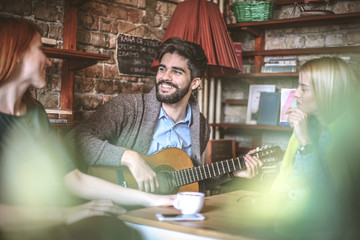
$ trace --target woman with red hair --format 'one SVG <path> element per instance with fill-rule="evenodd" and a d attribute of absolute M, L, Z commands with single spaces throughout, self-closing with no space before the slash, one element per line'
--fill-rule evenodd
<path fill-rule="evenodd" d="M 119 220 L 107 216 L 123 214 L 126 210 L 119 206 L 125 206 L 134 205 L 147 207 L 152 206 L 167 206 L 172 204 L 174 196 L 160 196 L 122 187 L 118 185 L 87 175 L 78 170 L 65 148 L 50 126 L 46 113 L 42 105 L 33 98 L 29 89 L 33 88 L 40 89 L 46 87 L 46 68 L 52 64 L 42 51 L 41 30 L 36 24 L 23 18 L 18 18 L 0 15 L 0 155 L 0 228 L 3 235 L 24 233 L 21 238 L 28 236 L 29 232 L 24 230 L 42 229 L 44 231 L 36 231 L 36 238 L 54 236 L 78 239 L 112 239 L 129 233 L 129 229 Z M 93 200 L 79 205 L 74 205 L 74 194 L 78 199 Z"/>

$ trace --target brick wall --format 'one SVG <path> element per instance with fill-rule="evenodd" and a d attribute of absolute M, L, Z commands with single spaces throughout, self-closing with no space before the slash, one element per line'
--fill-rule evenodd
<path fill-rule="evenodd" d="M 107 54 L 111 57 L 109 61 L 102 62 L 79 71 L 75 72 L 74 91 L 75 91 L 74 100 L 75 119 L 85 119 L 102 104 L 120 93 L 129 93 L 148 92 L 154 85 L 154 77 L 134 77 L 119 73 L 116 60 L 116 36 L 120 33 L 161 40 L 172 14 L 176 7 L 176 1 L 172 0 L 168 1 L 140 0 L 91 0 L 79 7 L 77 42 L 77 50 L 95 53 Z M 20 0 L 16 1 L 10 0 L 0 0 L 0 13 L 26 17 L 34 20 L 40 25 L 44 32 L 44 36 L 57 39 L 57 47 L 62 49 L 62 43 L 64 15 L 64 0 Z M 58 108 L 60 103 L 61 75 L 62 60 L 52 59 L 52 65 L 47 72 L 47 85 L 45 89 L 33 91 L 35 97 L 47 108 Z"/>
<path fill-rule="evenodd" d="M 108 54 L 111 58 L 109 61 L 101 62 L 95 65 L 76 72 L 74 86 L 75 95 L 74 102 L 75 118 L 80 119 L 85 118 L 101 105 L 120 93 L 127 93 L 148 92 L 154 84 L 154 77 L 136 77 L 120 74 L 117 67 L 116 58 L 116 36 L 120 33 L 157 39 L 161 39 L 176 7 L 175 0 L 90 0 L 79 8 L 77 43 L 78 50 L 96 53 Z M 266 31 L 266 38 L 265 49 L 272 49 L 318 47 L 353 45 L 360 45 L 360 22 L 346 25 L 322 26 L 304 26 L 304 28 L 288 29 L 278 29 Z M 64 0 L 0 0 L 0 13 L 11 14 L 33 19 L 44 29 L 44 36 L 57 39 L 57 47 L 61 48 L 62 44 L 64 9 Z M 57 108 L 60 102 L 61 76 L 61 60 L 52 59 L 53 65 L 47 70 L 47 85 L 46 89 L 34 91 L 36 98 L 49 108 Z M 244 98 L 247 98 L 248 90 L 248 84 L 223 80 L 223 99 L 229 98 L 234 92 L 243 94 Z M 350 11 L 360 11 L 360 0 L 352 1 L 334 1 L 327 7 L 337 13 L 342 13 Z M 294 6 L 282 6 L 275 9 L 274 18 L 298 17 L 300 13 L 298 7 L 293 14 Z M 244 32 L 233 36 L 235 41 L 242 41 L 244 51 L 254 50 L 254 38 Z M 296 81 L 277 80 L 273 79 L 265 83 L 276 84 L 277 88 L 296 86 Z M 227 0 L 228 7 L 225 14 L 227 22 L 235 22 L 230 6 L 234 0 Z M 245 71 L 252 71 L 253 58 L 243 60 Z M 300 57 L 300 62 L 315 56 L 305 55 Z M 309 4 L 308 8 L 324 7 L 324 4 L 316 5 Z"/>

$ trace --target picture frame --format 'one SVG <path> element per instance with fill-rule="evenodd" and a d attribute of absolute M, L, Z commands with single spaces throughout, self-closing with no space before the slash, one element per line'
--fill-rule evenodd
<path fill-rule="evenodd" d="M 259 107 L 261 92 L 275 92 L 276 86 L 274 85 L 269 85 L 251 84 L 249 87 L 248 105 L 247 108 L 246 124 L 252 125 L 256 125 L 257 123 L 257 119 Z"/>

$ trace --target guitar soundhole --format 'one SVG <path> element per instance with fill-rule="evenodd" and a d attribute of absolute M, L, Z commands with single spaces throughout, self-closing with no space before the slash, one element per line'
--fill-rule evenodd
<path fill-rule="evenodd" d="M 174 186 L 173 179 L 172 175 L 171 177 L 171 172 L 175 171 L 173 168 L 167 165 L 161 165 L 154 169 L 157 174 L 158 182 L 159 180 L 160 190 L 156 193 L 161 194 L 173 194 L 177 193 L 179 188 Z"/>

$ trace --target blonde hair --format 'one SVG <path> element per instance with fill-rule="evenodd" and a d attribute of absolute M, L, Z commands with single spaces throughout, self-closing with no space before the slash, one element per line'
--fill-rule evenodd
<path fill-rule="evenodd" d="M 345 61 L 337 57 L 323 57 L 308 61 L 301 66 L 300 67 L 299 71 L 307 74 L 310 79 L 311 87 L 317 103 L 319 113 L 328 124 L 332 122 L 346 109 L 352 105 L 355 100 L 359 90 L 359 81 L 356 77 L 354 72 Z"/>

